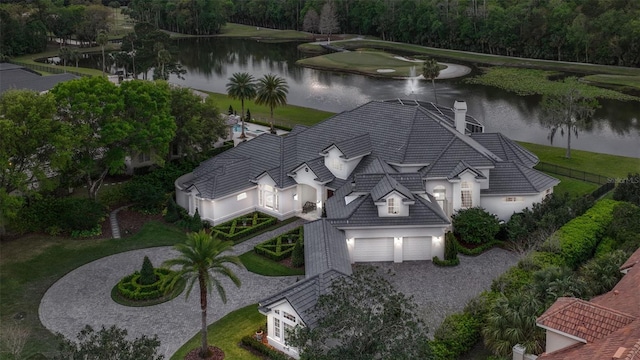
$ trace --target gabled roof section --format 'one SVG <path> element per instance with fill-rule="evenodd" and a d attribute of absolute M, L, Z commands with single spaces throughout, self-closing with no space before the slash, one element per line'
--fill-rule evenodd
<path fill-rule="evenodd" d="M 617 330 L 629 324 L 635 320 L 633 316 L 580 299 L 574 298 L 561 297 L 546 311 L 537 320 L 537 325 L 552 329 L 583 339 L 588 343 L 594 342 L 597 339 L 603 338 L 611 334 Z"/>
<path fill-rule="evenodd" d="M 465 140 L 460 135 L 452 138 L 450 142 L 442 149 L 437 159 L 422 172 L 426 178 L 446 178 L 458 165 L 462 159 L 470 166 L 475 167 L 493 167 L 496 162 L 501 160 L 472 140 L 465 136 Z M 475 148 L 473 143 L 477 144 Z"/>
<path fill-rule="evenodd" d="M 268 313 L 273 305 L 281 301 L 286 300 L 294 309 L 307 327 L 314 328 L 318 321 L 318 316 L 312 311 L 321 295 L 328 294 L 331 290 L 331 286 L 334 280 L 348 275 L 335 270 L 330 270 L 323 273 L 317 274 L 297 283 L 270 297 L 259 301 L 259 311 L 264 314 Z"/>
<path fill-rule="evenodd" d="M 333 147 L 336 147 L 343 155 L 344 159 L 350 159 L 367 155 L 372 152 L 372 148 L 370 139 L 369 134 L 365 133 L 352 138 L 350 138 L 337 142 L 333 143 L 329 146 L 321 151 L 323 154 Z"/>
<path fill-rule="evenodd" d="M 534 169 L 524 166 L 514 162 L 502 162 L 496 164 L 494 168 L 490 170 L 489 174 L 491 185 L 489 189 L 482 189 L 480 194 L 487 195 L 504 195 L 531 194 L 538 193 L 558 184 L 559 180 Z"/>
<path fill-rule="evenodd" d="M 534 154 L 521 146 L 514 141 L 506 137 L 500 133 L 471 133 L 471 138 L 475 140 L 496 155 L 505 161 L 513 161 L 518 162 L 527 167 L 532 167 L 538 163 L 539 161 L 538 157 Z"/>
<path fill-rule="evenodd" d="M 305 244 L 305 276 L 310 277 L 327 271 L 333 269 L 347 275 L 352 275 L 352 270 L 344 233 L 331 225 L 327 219 L 321 219 L 316 221 L 304 224 Z"/>
<path fill-rule="evenodd" d="M 372 199 L 376 202 L 380 201 L 383 197 L 387 196 L 390 192 L 396 191 L 404 197 L 408 199 L 413 199 L 414 197 L 410 190 L 408 189 L 393 178 L 387 174 L 380 179 L 376 185 L 370 191 Z"/>
<path fill-rule="evenodd" d="M 486 178 L 482 172 L 475 169 L 468 164 L 463 160 L 461 160 L 446 178 L 450 180 L 457 179 L 458 179 L 461 174 L 466 171 L 469 171 L 474 174 L 476 179 L 486 179 Z"/>
<path fill-rule="evenodd" d="M 352 174 L 374 174 L 395 173 L 398 171 L 388 164 L 382 159 L 376 156 L 367 156 L 362 160 L 354 170 Z"/>
<path fill-rule="evenodd" d="M 324 164 L 324 158 L 320 157 L 315 159 L 304 162 L 300 164 L 291 170 L 288 174 L 298 171 L 306 166 L 313 172 L 316 176 L 315 180 L 322 183 L 327 183 L 334 179 L 334 175 L 328 170 Z"/>

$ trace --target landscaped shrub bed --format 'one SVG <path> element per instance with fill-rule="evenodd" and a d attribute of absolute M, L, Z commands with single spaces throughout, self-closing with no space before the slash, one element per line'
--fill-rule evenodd
<path fill-rule="evenodd" d="M 288 232 L 259 244 L 254 247 L 254 251 L 258 254 L 276 261 L 280 261 L 291 256 L 293 252 L 297 242 L 302 242 L 304 236 L 302 227 L 298 227 Z"/>
<path fill-rule="evenodd" d="M 480 333 L 481 321 L 472 314 L 465 312 L 460 313 L 455 313 L 446 317 L 443 322 L 434 334 L 434 339 L 430 344 L 433 357 L 438 360 L 453 360 L 457 359 L 459 355 L 469 351 L 477 342 L 480 338 Z"/>
<path fill-rule="evenodd" d="M 613 209 L 619 203 L 612 200 L 603 200 L 598 202 L 590 209 L 581 216 L 574 219 L 561 228 L 550 238 L 546 241 L 554 241 L 556 237 L 560 247 L 560 252 L 566 265 L 574 269 L 594 255 L 597 246 L 613 219 Z"/>
<path fill-rule="evenodd" d="M 37 232 L 42 231 L 52 235 L 59 235 L 64 234 L 69 235 L 73 234 L 77 237 L 99 235 L 101 230 L 100 224 L 106 216 L 106 208 L 99 203 L 89 199 L 81 198 L 66 198 L 46 197 L 32 203 L 24 207 L 19 211 L 16 223 L 18 229 L 22 232 Z"/>
<path fill-rule="evenodd" d="M 459 234 L 462 241 L 472 244 L 482 244 L 494 240 L 500 229 L 499 219 L 494 215 L 487 212 L 482 208 L 478 207 L 460 210 L 452 215 L 452 224 L 455 232 Z"/>
<path fill-rule="evenodd" d="M 276 350 L 268 346 L 257 340 L 251 336 L 246 336 L 241 339 L 242 346 L 243 345 L 250 348 L 255 350 L 261 354 L 266 356 L 272 360 L 287 360 L 292 359 L 283 353 Z"/>
<path fill-rule="evenodd" d="M 157 268 L 153 270 L 157 280 L 149 285 L 143 285 L 140 280 L 141 276 L 140 272 L 136 272 L 125 277 L 118 282 L 117 286 L 118 294 L 129 300 L 139 301 L 150 300 L 159 298 L 165 295 L 165 289 L 164 280 L 171 275 L 172 271 L 164 268 Z"/>
<path fill-rule="evenodd" d="M 232 220 L 218 225 L 212 228 L 213 233 L 221 239 L 227 241 L 236 241 L 248 235 L 255 233 L 276 223 L 277 219 L 273 217 L 259 212 L 255 212 L 250 214 L 236 218 Z"/>

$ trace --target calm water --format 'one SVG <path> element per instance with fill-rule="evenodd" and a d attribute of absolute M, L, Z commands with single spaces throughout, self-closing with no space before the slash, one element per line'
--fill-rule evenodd
<path fill-rule="evenodd" d="M 432 86 L 429 81 L 417 81 L 368 78 L 364 76 L 336 73 L 303 68 L 295 65 L 295 61 L 304 55 L 298 52 L 294 43 L 267 43 L 250 40 L 195 38 L 176 41 L 180 61 L 188 72 L 182 80 L 172 75 L 170 81 L 193 88 L 222 93 L 226 93 L 225 85 L 232 74 L 241 71 L 250 72 L 257 78 L 268 73 L 274 73 L 286 79 L 289 86 L 288 104 L 336 112 L 352 109 L 369 101 L 396 98 L 404 98 L 434 101 Z M 548 130 L 540 126 L 540 96 L 519 96 L 491 87 L 463 84 L 460 79 L 436 81 L 438 103 L 451 107 L 456 99 L 467 101 L 468 113 L 484 124 L 487 132 L 500 131 L 512 139 L 548 145 Z M 595 120 L 590 128 L 580 133 L 578 139 L 572 138 L 572 148 L 627 156 L 640 157 L 640 102 L 602 101 L 600 109 L 596 112 Z M 557 134 L 553 146 L 565 146 L 566 139 Z M 221 109 L 228 109 L 228 104 L 220 104 Z M 394 125 L 390 123 L 388 128 L 392 129 Z"/>

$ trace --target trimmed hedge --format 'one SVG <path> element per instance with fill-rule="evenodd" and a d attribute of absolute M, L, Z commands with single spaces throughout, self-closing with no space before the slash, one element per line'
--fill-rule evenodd
<path fill-rule="evenodd" d="M 117 283 L 117 288 L 120 295 L 130 300 L 138 301 L 156 299 L 165 295 L 164 279 L 172 273 L 172 271 L 164 268 L 158 268 L 153 270 L 158 280 L 152 284 L 146 285 L 142 285 L 140 281 L 141 274 L 138 271 L 123 278 Z"/>
<path fill-rule="evenodd" d="M 253 337 L 251 336 L 246 336 L 241 339 L 242 346 L 243 345 L 253 349 L 257 351 L 261 354 L 266 356 L 272 360 L 287 360 L 292 359 L 283 353 L 276 350 L 267 346 Z"/>
<path fill-rule="evenodd" d="M 276 223 L 277 219 L 274 217 L 258 212 L 254 212 L 254 213 L 239 217 L 224 223 L 218 225 L 212 228 L 212 232 L 220 239 L 224 241 L 236 241 L 253 233 L 255 233 Z M 247 225 L 242 225 L 244 220 Z"/>
<path fill-rule="evenodd" d="M 293 250 L 292 255 L 292 266 L 296 267 L 300 267 L 304 265 L 305 264 L 304 255 L 304 236 L 301 236 L 296 243 Z"/>
<path fill-rule="evenodd" d="M 613 219 L 613 209 L 619 202 L 611 200 L 603 200 L 598 202 L 581 216 L 570 221 L 561 228 L 551 237 L 544 242 L 552 241 L 556 238 L 560 247 L 560 254 L 563 258 L 566 265 L 573 269 L 575 269 L 593 256 L 600 240 L 601 240 Z"/>
<path fill-rule="evenodd" d="M 499 220 L 496 215 L 488 213 L 487 211 L 479 207 L 474 207 L 457 211 L 456 213 L 452 215 L 452 224 L 455 232 L 459 234 L 464 242 L 475 244 L 482 244 L 494 240 L 500 229 L 500 225 Z"/>
<path fill-rule="evenodd" d="M 479 255 L 492 248 L 496 246 L 500 246 L 504 243 L 503 242 L 498 240 L 492 240 L 480 246 L 470 249 L 462 246 L 458 244 L 457 249 L 458 247 L 458 252 L 468 256 L 475 256 Z"/>
<path fill-rule="evenodd" d="M 459 258 L 455 258 L 450 260 L 441 260 L 436 256 L 434 256 L 432 260 L 435 265 L 443 267 L 457 266 L 460 262 Z"/>
<path fill-rule="evenodd" d="M 280 261 L 291 256 L 297 243 L 303 241 L 304 236 L 302 227 L 298 227 L 288 232 L 259 244 L 254 247 L 254 251 L 258 254 L 276 261 Z"/>
<path fill-rule="evenodd" d="M 439 360 L 455 360 L 462 354 L 470 350 L 477 342 L 480 338 L 481 320 L 466 312 L 452 314 L 446 317 L 443 322 L 434 334 L 434 340 L 430 342 L 433 358 Z"/>
<path fill-rule="evenodd" d="M 89 199 L 81 198 L 63 198 L 48 197 L 32 201 L 30 205 L 23 207 L 19 212 L 16 221 L 16 227 L 22 232 L 37 232 L 42 231 L 51 235 L 70 234 L 74 233 L 78 236 L 87 235 L 91 236 L 95 234 L 96 229 L 101 230 L 100 224 L 107 214 L 106 207 L 99 203 Z"/>

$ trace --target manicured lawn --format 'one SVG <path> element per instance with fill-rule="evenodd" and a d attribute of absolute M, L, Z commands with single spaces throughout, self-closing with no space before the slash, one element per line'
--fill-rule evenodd
<path fill-rule="evenodd" d="M 0 243 L 0 323 L 11 322 L 16 314 L 23 314 L 25 318 L 19 322 L 30 329 L 30 336 L 22 355 L 26 358 L 37 352 L 48 354 L 56 349 L 58 343 L 55 337 L 41 325 L 38 316 L 38 309 L 41 298 L 50 286 L 67 273 L 83 265 L 106 256 L 134 249 L 172 245 L 185 240 L 184 232 L 174 227 L 155 222 L 151 222 L 146 224 L 139 233 L 127 238 L 98 240 L 61 238 L 41 235 L 32 235 L 8 242 Z"/>
<path fill-rule="evenodd" d="M 266 323 L 266 317 L 259 313 L 257 309 L 258 304 L 253 304 L 230 313 L 221 319 L 208 326 L 208 340 L 209 344 L 221 348 L 225 354 L 225 359 L 236 359 L 240 360 L 261 359 L 239 346 L 240 341 L 244 336 L 251 335 L 262 326 Z M 182 360 L 189 351 L 200 346 L 200 333 L 197 333 L 170 358 L 172 360 Z"/>
<path fill-rule="evenodd" d="M 247 269 L 248 270 L 254 273 L 267 276 L 287 276 L 304 275 L 304 269 L 293 269 L 285 266 L 277 262 L 257 254 L 252 250 L 241 255 L 240 259 Z"/>
<path fill-rule="evenodd" d="M 616 75 L 601 74 L 597 75 L 589 75 L 582 78 L 582 79 L 592 83 L 597 84 L 612 85 L 622 87 L 622 89 L 628 88 L 632 88 L 636 90 L 640 90 L 640 75 L 634 76 Z"/>
<path fill-rule="evenodd" d="M 555 174 L 549 173 L 547 174 L 554 177 L 562 181 L 554 188 L 554 193 L 558 194 L 567 193 L 572 197 L 581 196 L 589 194 L 598 188 L 599 186 L 598 184 L 587 182 Z"/>
<path fill-rule="evenodd" d="M 542 163 L 544 162 L 601 175 L 610 178 L 626 178 L 629 172 L 640 172 L 640 158 L 636 158 L 604 154 L 571 149 L 571 159 L 564 158 L 565 148 L 561 147 L 554 147 L 530 143 L 520 142 L 521 145 L 536 154 Z"/>
<path fill-rule="evenodd" d="M 291 105 L 274 108 L 274 124 L 291 127 L 297 124 L 311 126 L 335 114 L 334 113 L 303 107 Z M 241 105 L 240 100 L 235 100 L 231 99 L 225 94 L 206 92 L 213 97 L 220 111 L 225 114 L 228 110 L 230 104 L 237 113 L 241 113 Z M 270 117 L 270 111 L 269 107 L 256 105 L 254 101 L 245 100 L 245 111 L 249 108 L 252 118 L 261 121 L 268 122 Z"/>
<path fill-rule="evenodd" d="M 245 25 L 232 23 L 228 23 L 223 26 L 219 35 L 216 36 L 227 37 L 254 38 L 281 40 L 312 40 L 313 38 L 312 34 L 293 30 L 279 30 Z"/>
<path fill-rule="evenodd" d="M 366 51 L 356 51 L 335 53 L 298 60 L 297 63 L 304 66 L 341 71 L 354 72 L 361 73 L 373 76 L 388 77 L 395 77 L 410 76 L 411 68 L 416 72 L 413 76 L 421 74 L 422 63 L 405 61 L 395 58 L 393 54 L 381 51 Z M 390 69 L 395 70 L 392 72 L 378 72 L 379 69 Z"/>

